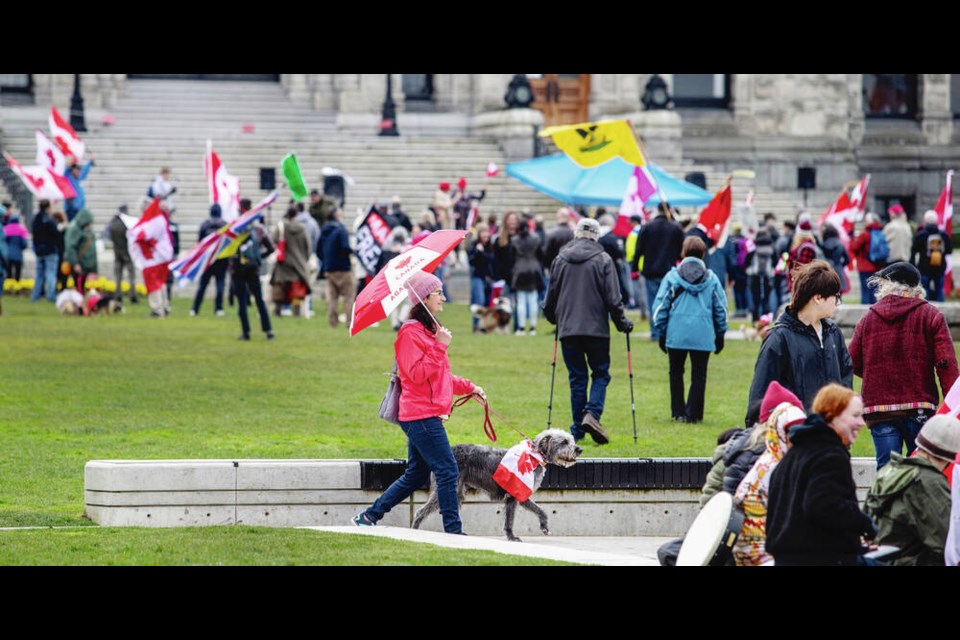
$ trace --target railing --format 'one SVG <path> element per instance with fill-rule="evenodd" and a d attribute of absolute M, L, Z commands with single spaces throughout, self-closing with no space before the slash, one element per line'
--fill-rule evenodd
<path fill-rule="evenodd" d="M 23 224 L 29 228 L 31 227 L 33 215 L 32 195 L 20 179 L 9 166 L 1 152 L 0 154 L 0 179 L 11 194 L 16 204 L 17 208 L 21 213 Z M 0 152 L 4 151 L 2 145 L 0 145 Z"/>

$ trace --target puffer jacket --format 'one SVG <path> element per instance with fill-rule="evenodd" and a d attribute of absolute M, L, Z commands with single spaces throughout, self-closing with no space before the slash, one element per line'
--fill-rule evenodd
<path fill-rule="evenodd" d="M 394 346 L 401 388 L 398 419 L 405 422 L 451 414 L 453 394 L 464 395 L 474 392 L 474 385 L 470 380 L 452 375 L 447 354 L 447 346 L 441 343 L 417 320 L 407 320 L 399 330 Z"/>
<path fill-rule="evenodd" d="M 894 452 L 889 463 L 878 472 L 865 501 L 864 510 L 874 521 L 879 531 L 875 542 L 899 547 L 902 551 L 892 564 L 911 566 L 944 566 L 944 548 L 947 537 L 951 505 L 950 487 L 944 475 L 927 460 L 919 457 L 905 458 Z"/>
<path fill-rule="evenodd" d="M 715 274 L 707 269 L 703 261 L 694 257 L 687 257 L 665 276 L 654 302 L 652 314 L 654 324 L 659 334 L 666 333 L 666 346 L 670 349 L 678 349 L 702 351 L 715 351 L 715 336 L 724 334 L 727 329 L 727 301 L 723 286 Z"/>
<path fill-rule="evenodd" d="M 750 449 L 747 446 L 754 429 L 743 429 L 735 434 L 728 442 L 723 457 L 725 468 L 723 478 L 723 491 L 734 495 L 740 483 L 753 466 L 758 458 L 765 450 L 765 443 L 762 439 Z"/>
<path fill-rule="evenodd" d="M 805 412 L 810 412 L 815 395 L 822 387 L 831 382 L 836 382 L 852 389 L 853 384 L 853 365 L 840 328 L 830 319 L 821 320 L 823 342 L 822 346 L 813 327 L 802 323 L 793 312 L 788 309 L 778 317 L 776 323 L 760 349 L 749 394 L 748 407 L 761 400 L 771 382 L 775 380 L 795 394 L 803 403 Z"/>

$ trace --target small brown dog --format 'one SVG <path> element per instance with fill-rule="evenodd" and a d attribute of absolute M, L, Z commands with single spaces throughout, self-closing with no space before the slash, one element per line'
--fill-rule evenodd
<path fill-rule="evenodd" d="M 512 307 L 510 299 L 505 297 L 499 297 L 494 299 L 494 303 L 493 307 L 486 307 L 475 304 L 470 305 L 471 314 L 478 319 L 477 330 L 486 333 L 492 333 L 497 332 L 505 335 L 510 333 L 509 328 L 512 318 Z"/>

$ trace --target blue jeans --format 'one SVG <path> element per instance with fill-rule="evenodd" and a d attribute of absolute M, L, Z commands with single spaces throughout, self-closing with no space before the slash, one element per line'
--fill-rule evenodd
<path fill-rule="evenodd" d="M 861 287 L 861 304 L 873 305 L 876 301 L 875 292 L 867 284 L 867 280 L 874 275 L 875 272 L 859 272 L 859 275 Z"/>
<path fill-rule="evenodd" d="M 924 414 L 910 418 L 871 424 L 870 430 L 875 446 L 878 470 L 890 461 L 890 452 L 902 453 L 902 446 L 906 444 L 906 455 L 910 456 L 916 448 L 915 440 L 924 423 L 930 418 Z"/>
<path fill-rule="evenodd" d="M 488 302 L 489 290 L 483 277 L 470 277 L 471 288 L 470 303 L 486 307 Z M 479 320 L 473 316 L 473 330 L 477 329 Z"/>
<path fill-rule="evenodd" d="M 573 422 L 570 430 L 576 441 L 586 436 L 580 425 L 584 414 L 587 410 L 599 421 L 603 412 L 606 390 L 611 378 L 609 374 L 610 360 L 609 346 L 610 338 L 579 336 L 569 336 L 560 340 L 564 362 L 568 370 L 571 402 L 571 409 Z M 587 396 L 588 366 L 593 379 L 589 394 L 589 401 Z"/>
<path fill-rule="evenodd" d="M 921 284 L 927 293 L 927 300 L 932 301 L 944 302 L 944 293 L 943 288 L 944 278 L 944 274 L 937 276 L 930 276 L 921 274 Z"/>
<path fill-rule="evenodd" d="M 56 287 L 59 262 L 57 253 L 52 253 L 47 256 L 36 256 L 36 273 L 35 284 L 31 294 L 31 301 L 38 301 L 46 289 L 46 297 L 49 301 L 54 302 L 57 294 Z"/>
<path fill-rule="evenodd" d="M 536 325 L 539 308 L 537 302 L 538 291 L 535 290 L 531 291 L 516 291 L 517 300 L 516 315 L 519 328 L 523 330 L 529 320 L 529 329 L 535 329 Z"/>
<path fill-rule="evenodd" d="M 659 336 L 655 329 L 653 324 L 654 318 L 654 303 L 663 278 L 655 278 L 645 277 L 647 304 L 647 308 L 650 321 L 651 336 L 651 340 L 658 340 Z"/>
<path fill-rule="evenodd" d="M 461 533 L 462 526 L 459 514 L 457 490 L 459 471 L 442 421 L 438 417 L 406 422 L 401 421 L 401 428 L 408 437 L 408 459 L 405 473 L 386 490 L 364 514 L 375 523 L 395 506 L 426 484 L 432 471 L 436 477 L 438 501 L 445 533 Z"/>

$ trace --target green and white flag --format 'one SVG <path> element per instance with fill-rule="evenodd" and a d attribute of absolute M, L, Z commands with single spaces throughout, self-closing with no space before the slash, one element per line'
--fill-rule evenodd
<path fill-rule="evenodd" d="M 299 201 L 307 196 L 307 188 L 305 185 L 300 167 L 295 154 L 291 153 L 283 158 L 282 163 L 282 171 L 291 192 L 295 200 Z"/>

